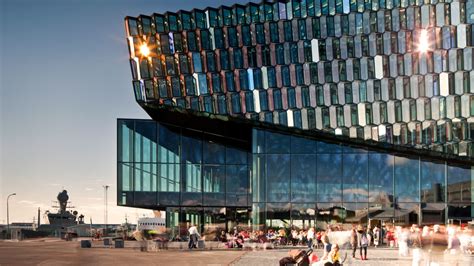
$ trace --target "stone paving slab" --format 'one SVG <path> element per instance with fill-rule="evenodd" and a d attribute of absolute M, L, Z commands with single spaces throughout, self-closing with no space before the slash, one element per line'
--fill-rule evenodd
<path fill-rule="evenodd" d="M 104 248 L 102 241 L 94 241 L 93 248 L 80 248 L 80 243 L 76 241 L 46 240 L 40 241 L 22 241 L 18 242 L 0 241 L 0 266 L 9 265 L 185 265 L 195 266 L 200 265 L 219 266 L 219 265 L 254 266 L 278 265 L 278 261 L 287 255 L 290 249 L 259 250 L 251 251 L 245 251 L 233 249 L 209 250 L 160 250 L 152 252 L 143 252 L 131 242 L 127 243 L 124 249 Z M 384 266 L 399 265 L 411 265 L 412 256 L 400 257 L 396 249 L 377 249 L 371 248 L 368 252 L 368 261 L 352 259 L 350 250 L 341 250 L 343 256 L 347 251 L 348 257 L 344 265 Z M 440 265 L 474 266 L 474 256 L 459 256 L 448 256 L 446 262 Z M 316 254 L 320 257 L 323 250 L 315 250 Z"/>
<path fill-rule="evenodd" d="M 368 250 L 368 260 L 361 261 L 357 255 L 355 259 L 352 258 L 352 254 L 350 250 L 341 250 L 342 258 L 347 251 L 347 258 L 343 266 L 350 265 L 379 266 L 412 265 L 412 256 L 402 257 L 398 255 L 398 250 L 394 249 L 378 249 L 372 248 Z M 245 254 L 232 264 L 236 266 L 253 266 L 274 265 L 278 265 L 278 261 L 282 258 L 288 255 L 288 250 L 275 249 L 277 250 L 251 251 Z M 460 255 L 455 256 L 446 256 L 445 261 L 441 265 L 474 266 L 474 256 Z M 321 258 L 323 251 L 322 250 L 316 250 L 316 255 Z M 424 266 L 426 265 L 421 264 L 420 266 Z"/>

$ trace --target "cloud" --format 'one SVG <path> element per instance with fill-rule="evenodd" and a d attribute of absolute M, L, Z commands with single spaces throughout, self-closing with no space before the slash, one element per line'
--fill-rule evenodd
<path fill-rule="evenodd" d="M 34 205 L 38 203 L 35 201 L 26 200 L 22 200 L 17 202 L 20 204 L 29 205 Z"/>
<path fill-rule="evenodd" d="M 85 199 L 95 201 L 101 201 L 105 199 L 98 197 L 89 197 Z"/>

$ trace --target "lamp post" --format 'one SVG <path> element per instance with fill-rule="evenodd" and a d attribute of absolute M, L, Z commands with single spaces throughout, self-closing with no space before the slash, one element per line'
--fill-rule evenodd
<path fill-rule="evenodd" d="M 104 216 L 105 228 L 104 235 L 105 237 L 107 233 L 108 221 L 108 212 L 107 208 L 108 203 L 107 196 L 109 186 L 107 185 L 105 185 L 103 186 L 104 190 L 104 195 L 105 193 L 104 202 L 105 208 L 104 212 Z"/>
<path fill-rule="evenodd" d="M 7 197 L 7 236 L 10 232 L 9 216 L 9 199 L 11 196 L 15 196 L 17 194 L 15 193 L 11 193 L 13 194 L 9 194 Z"/>

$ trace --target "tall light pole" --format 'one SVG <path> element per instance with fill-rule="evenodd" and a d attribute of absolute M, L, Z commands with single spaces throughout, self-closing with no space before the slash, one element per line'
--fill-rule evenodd
<path fill-rule="evenodd" d="M 105 185 L 103 186 L 104 190 L 104 206 L 105 204 L 104 215 L 105 226 L 104 237 L 107 233 L 108 221 L 108 212 L 107 207 L 108 209 L 108 204 L 107 195 L 109 186 L 107 185 Z"/>
<path fill-rule="evenodd" d="M 13 194 L 9 194 L 7 197 L 7 236 L 10 232 L 9 216 L 9 199 L 11 196 L 15 196 L 17 194 L 15 193 L 11 193 Z"/>

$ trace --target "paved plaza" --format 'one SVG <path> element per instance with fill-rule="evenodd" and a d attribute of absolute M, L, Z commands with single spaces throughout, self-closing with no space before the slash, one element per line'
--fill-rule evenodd
<path fill-rule="evenodd" d="M 15 242 L 0 241 L 0 265 L 122 265 L 208 265 L 213 266 L 222 265 L 253 266 L 278 265 L 278 261 L 283 257 L 287 256 L 289 249 L 261 250 L 252 251 L 230 250 L 178 250 L 174 249 L 151 252 L 141 252 L 139 248 L 134 247 L 129 242 L 124 249 L 106 248 L 99 242 L 94 242 L 91 249 L 80 249 L 80 243 L 76 241 L 68 242 L 50 239 L 39 240 Z M 399 258 L 397 249 L 369 249 L 367 261 L 355 260 L 350 256 L 350 251 L 342 250 L 342 257 L 347 251 L 347 259 L 343 265 L 381 266 L 392 265 L 411 265 L 411 256 Z M 466 266 L 474 265 L 474 256 L 454 256 L 446 259 L 445 265 L 453 265 Z M 316 250 L 316 255 L 321 256 L 322 250 Z"/>

